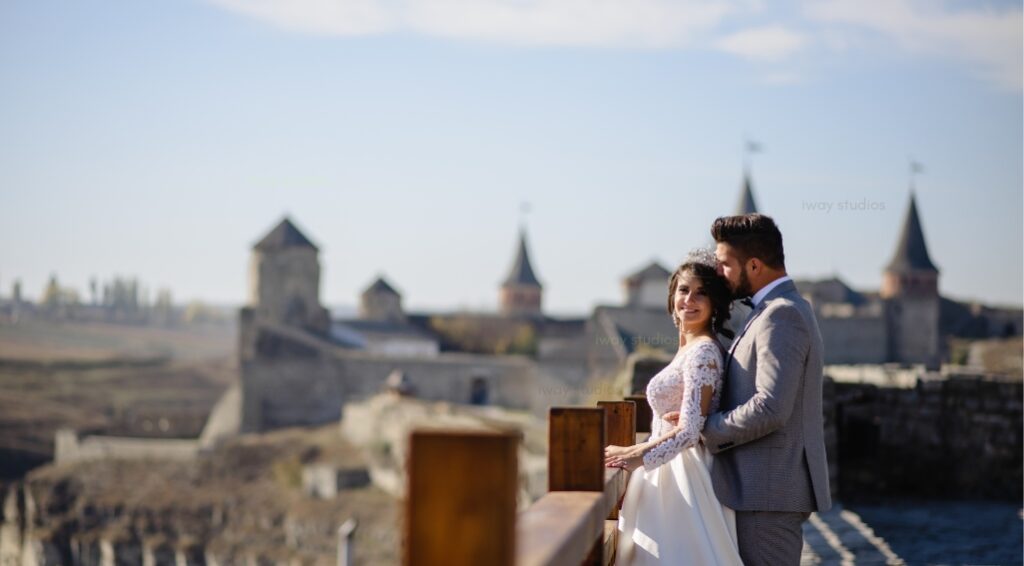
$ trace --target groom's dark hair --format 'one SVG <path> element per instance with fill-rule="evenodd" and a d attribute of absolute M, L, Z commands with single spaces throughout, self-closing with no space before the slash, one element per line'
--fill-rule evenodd
<path fill-rule="evenodd" d="M 711 235 L 716 243 L 726 243 L 737 251 L 744 262 L 751 258 L 757 258 L 766 265 L 775 269 L 785 269 L 782 236 L 780 231 L 771 217 L 756 213 L 716 218 L 711 228 Z"/>

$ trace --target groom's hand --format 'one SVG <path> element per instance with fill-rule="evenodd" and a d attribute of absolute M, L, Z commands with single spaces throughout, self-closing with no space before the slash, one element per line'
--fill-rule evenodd
<path fill-rule="evenodd" d="M 673 426 L 677 426 L 679 421 L 680 413 L 679 411 L 671 411 L 663 415 L 663 420 L 669 423 Z"/>

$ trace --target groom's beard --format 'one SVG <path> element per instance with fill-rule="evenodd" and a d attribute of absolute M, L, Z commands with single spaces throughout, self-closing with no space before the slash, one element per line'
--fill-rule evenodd
<path fill-rule="evenodd" d="M 741 271 L 739 281 L 733 292 L 733 300 L 738 300 L 753 296 L 752 290 L 746 269 L 744 267 Z"/>

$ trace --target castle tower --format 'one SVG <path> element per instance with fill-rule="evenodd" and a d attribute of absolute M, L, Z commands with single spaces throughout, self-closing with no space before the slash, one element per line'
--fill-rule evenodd
<path fill-rule="evenodd" d="M 626 306 L 638 308 L 666 309 L 666 299 L 668 295 L 668 283 L 671 273 L 657 262 L 653 260 L 650 264 L 625 278 L 622 283 Z"/>
<path fill-rule="evenodd" d="M 535 276 L 528 254 L 525 230 L 520 230 L 518 249 L 509 274 L 502 284 L 500 290 L 500 306 L 502 314 L 511 315 L 541 315 L 542 286 Z"/>
<path fill-rule="evenodd" d="M 733 214 L 738 215 L 750 214 L 759 212 L 754 198 L 752 178 L 749 167 L 745 167 L 744 173 L 736 208 Z M 736 300 L 732 303 L 729 320 L 725 324 L 726 328 L 732 331 L 734 335 L 739 335 L 752 309 L 739 300 Z"/>
<path fill-rule="evenodd" d="M 889 356 L 891 361 L 903 363 L 924 363 L 933 367 L 939 363 L 940 357 L 938 270 L 930 259 L 918 214 L 914 192 L 911 190 L 908 208 L 894 255 L 884 271 L 880 295 L 886 302 L 886 310 L 889 332 Z"/>
<path fill-rule="evenodd" d="M 381 275 L 361 295 L 359 318 L 370 320 L 391 321 L 405 321 L 405 316 L 401 304 L 401 296 Z"/>
<path fill-rule="evenodd" d="M 306 328 L 315 331 L 327 331 L 328 316 L 319 299 L 320 270 L 317 247 L 297 229 L 287 216 L 253 247 L 250 264 L 250 282 L 249 305 L 253 310 L 256 317 L 266 322 Z"/>
<path fill-rule="evenodd" d="M 758 212 L 757 206 L 753 196 L 751 176 L 749 170 L 745 170 L 744 177 L 735 213 L 735 215 L 744 215 Z"/>

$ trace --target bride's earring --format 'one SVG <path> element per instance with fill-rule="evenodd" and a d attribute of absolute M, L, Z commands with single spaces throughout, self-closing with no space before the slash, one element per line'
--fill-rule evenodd
<path fill-rule="evenodd" d="M 677 329 L 678 329 L 680 325 L 680 321 L 678 317 L 679 316 L 674 313 L 673 312 L 672 319 L 674 324 Z"/>

